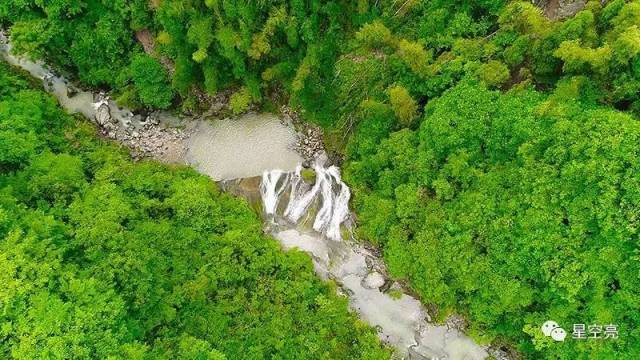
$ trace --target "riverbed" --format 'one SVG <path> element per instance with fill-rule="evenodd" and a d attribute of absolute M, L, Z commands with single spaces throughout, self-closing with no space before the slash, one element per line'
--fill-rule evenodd
<path fill-rule="evenodd" d="M 377 328 L 381 339 L 396 348 L 400 357 L 415 359 L 439 359 L 470 360 L 483 359 L 488 356 L 486 348 L 477 344 L 457 329 L 430 323 L 426 310 L 417 299 L 407 294 L 398 283 L 388 278 L 384 264 L 375 253 L 353 239 L 353 220 L 349 209 L 350 189 L 340 178 L 340 169 L 327 163 L 326 158 L 320 157 L 314 164 L 315 180 L 310 181 L 302 178 L 301 156 L 293 150 L 298 134 L 273 114 L 249 114 L 231 119 L 215 119 L 195 117 L 180 117 L 168 112 L 157 112 L 151 117 L 143 117 L 119 106 L 106 95 L 76 89 L 67 79 L 57 75 L 41 62 L 34 62 L 9 54 L 10 46 L 0 44 L 0 54 L 6 61 L 27 71 L 34 77 L 42 80 L 46 90 L 53 94 L 68 112 L 82 114 L 95 123 L 104 135 L 157 160 L 188 165 L 218 181 L 222 188 L 248 200 L 263 215 L 265 231 L 278 240 L 284 249 L 298 248 L 311 256 L 316 271 L 323 279 L 335 281 L 341 293 L 349 297 L 350 306 L 365 322 Z"/>

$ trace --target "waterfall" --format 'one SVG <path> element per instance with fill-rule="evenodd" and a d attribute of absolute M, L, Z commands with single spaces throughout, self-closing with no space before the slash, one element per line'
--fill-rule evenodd
<path fill-rule="evenodd" d="M 320 184 L 317 180 L 310 191 L 306 191 L 307 184 L 302 179 L 301 172 L 302 166 L 297 167 L 290 185 L 290 199 L 287 207 L 285 211 L 285 217 L 293 223 L 297 223 L 301 217 L 305 214 L 309 206 L 315 198 L 319 188 Z"/>
<path fill-rule="evenodd" d="M 265 171 L 262 177 L 262 181 L 260 185 L 260 190 L 264 206 L 264 210 L 267 215 L 273 215 L 275 214 L 280 197 L 284 190 L 287 182 L 287 176 L 283 180 L 279 188 L 278 183 L 284 172 L 280 170 L 273 170 L 271 171 Z"/>
<path fill-rule="evenodd" d="M 332 217 L 330 219 L 326 233 L 329 238 L 336 239 L 341 238 L 340 224 L 347 220 L 350 212 L 349 207 L 350 191 L 347 185 L 341 181 L 340 175 L 338 169 L 334 167 L 335 171 L 331 174 L 339 185 L 340 189 L 338 195 L 334 202 Z"/>
<path fill-rule="evenodd" d="M 350 192 L 348 186 L 342 182 L 338 168 L 334 166 L 326 168 L 316 163 L 314 167 L 316 175 L 315 185 L 311 186 L 304 181 L 301 175 L 302 167 L 298 166 L 294 173 L 285 173 L 280 170 L 267 171 L 263 174 L 260 188 L 266 216 L 277 216 L 277 205 L 288 188 L 289 201 L 282 215 L 283 219 L 296 225 L 303 216 L 308 214 L 311 204 L 317 201 L 320 207 L 313 222 L 313 229 L 331 239 L 338 241 L 342 239 L 340 227 L 348 219 L 349 211 L 348 204 L 350 197 Z"/>
<path fill-rule="evenodd" d="M 330 169 L 326 170 L 322 169 L 316 169 L 316 180 L 319 185 L 320 183 L 321 207 L 316 216 L 313 226 L 314 230 L 322 233 L 329 222 L 330 222 L 333 215 L 333 203 L 334 199 L 333 186 L 333 180 L 335 179 L 331 174 Z"/>

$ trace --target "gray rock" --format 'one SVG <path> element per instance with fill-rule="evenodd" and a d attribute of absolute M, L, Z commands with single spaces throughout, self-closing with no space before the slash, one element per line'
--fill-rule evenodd
<path fill-rule="evenodd" d="M 102 104 L 97 110 L 95 115 L 95 119 L 98 125 L 103 126 L 103 127 L 110 123 L 112 120 L 112 115 L 111 117 L 109 106 L 106 104 Z"/>
<path fill-rule="evenodd" d="M 560 5 L 559 6 L 557 14 L 557 18 L 562 19 L 573 16 L 583 9 L 585 8 L 586 2 L 585 0 L 559 0 Z"/>
<path fill-rule="evenodd" d="M 385 279 L 383 275 L 379 273 L 374 271 L 374 272 L 369 273 L 363 280 L 362 284 L 365 288 L 372 289 L 377 289 L 384 285 L 386 280 Z"/>
<path fill-rule="evenodd" d="M 533 0 L 533 3 L 543 9 L 545 16 L 552 20 L 556 20 L 568 18 L 573 16 L 584 8 L 586 4 L 586 0 Z"/>
<path fill-rule="evenodd" d="M 447 359 L 446 354 L 441 353 L 429 348 L 418 345 L 408 348 L 408 359 L 413 360 L 422 360 L 443 359 Z"/>
<path fill-rule="evenodd" d="M 74 86 L 69 84 L 66 89 L 67 97 L 70 98 L 74 97 L 75 95 L 79 93 L 79 89 Z"/>

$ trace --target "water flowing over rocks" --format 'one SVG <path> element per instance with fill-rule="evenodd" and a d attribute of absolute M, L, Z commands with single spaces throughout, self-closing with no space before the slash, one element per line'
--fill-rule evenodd
<path fill-rule="evenodd" d="M 41 62 L 34 62 L 13 56 L 9 53 L 10 47 L 3 33 L 0 37 L 0 53 L 6 61 L 27 71 L 33 76 L 42 80 L 46 90 L 54 95 L 65 109 L 71 113 L 80 113 L 95 122 L 101 134 L 106 137 L 118 141 L 129 148 L 134 159 L 139 159 L 148 157 L 171 163 L 181 163 L 186 153 L 184 140 L 190 136 L 190 131 L 173 126 L 181 121 L 167 113 L 153 113 L 143 118 L 140 114 L 135 115 L 127 109 L 121 108 L 104 93 L 94 94 L 77 88 L 64 78 L 55 74 Z"/>
<path fill-rule="evenodd" d="M 298 165 L 293 173 L 285 173 L 280 170 L 264 171 L 260 188 L 266 217 L 273 217 L 277 216 L 278 205 L 282 194 L 287 193 L 288 201 L 282 212 L 283 217 L 297 226 L 303 216 L 313 216 L 312 226 L 313 230 L 333 240 L 338 241 L 342 240 L 342 225 L 350 226 L 348 222 L 350 215 L 348 204 L 351 195 L 348 186 L 341 181 L 339 169 L 333 165 L 325 169 L 322 164 L 318 163 L 314 166 L 316 176 L 315 184 L 311 185 L 304 181 L 301 176 L 302 166 Z M 316 209 L 315 213 L 308 212 L 312 206 Z"/>
<path fill-rule="evenodd" d="M 484 359 L 488 356 L 487 349 L 477 345 L 460 330 L 466 324 L 461 317 L 451 317 L 444 326 L 429 323 L 430 318 L 426 309 L 417 299 L 407 294 L 399 284 L 388 278 L 385 265 L 375 251 L 353 241 L 351 229 L 353 225 L 352 216 L 348 207 L 350 192 L 341 179 L 339 169 L 317 161 L 313 166 L 318 178 L 313 186 L 301 180 L 302 166 L 298 166 L 292 173 L 280 170 L 266 171 L 261 178 L 260 184 L 253 189 L 242 186 L 243 180 L 224 182 L 223 188 L 246 198 L 251 202 L 262 201 L 262 209 L 267 223 L 266 228 L 286 249 L 297 248 L 310 254 L 316 271 L 321 278 L 334 280 L 339 286 L 339 291 L 349 297 L 351 307 L 364 321 L 377 328 L 380 339 L 397 348 L 400 356 L 411 359 Z"/>
<path fill-rule="evenodd" d="M 42 64 L 20 59 L 9 54 L 5 37 L 5 45 L 0 46 L 0 54 L 10 63 L 28 71 L 35 77 L 43 80 L 46 89 L 53 94 L 67 111 L 81 113 L 96 123 L 103 135 L 118 141 L 131 149 L 135 157 L 151 156 L 165 162 L 187 163 L 220 182 L 222 189 L 242 196 L 263 213 L 265 220 L 265 231 L 273 235 L 285 249 L 297 248 L 308 253 L 319 276 L 336 282 L 341 293 L 349 297 L 350 306 L 365 322 L 377 328 L 380 339 L 398 349 L 398 356 L 411 359 L 472 360 L 486 359 L 489 350 L 493 356 L 502 354 L 499 349 L 486 349 L 476 344 L 459 330 L 455 319 L 448 325 L 431 325 L 429 314 L 419 300 L 403 291 L 402 286 L 389 278 L 385 267 L 376 251 L 352 240 L 353 217 L 348 206 L 351 194 L 349 188 L 341 179 L 339 168 L 327 165 L 326 156 L 321 150 L 321 133 L 306 135 L 318 138 L 318 144 L 311 142 L 311 150 L 302 157 L 292 150 L 296 143 L 296 134 L 290 126 L 285 126 L 272 116 L 251 114 L 239 119 L 228 119 L 212 122 L 192 119 L 183 130 L 184 122 L 166 113 L 154 113 L 144 117 L 119 107 L 105 94 L 94 94 L 76 89 L 63 78 L 56 76 Z M 312 162 L 315 178 L 313 182 L 304 180 L 302 161 Z"/>

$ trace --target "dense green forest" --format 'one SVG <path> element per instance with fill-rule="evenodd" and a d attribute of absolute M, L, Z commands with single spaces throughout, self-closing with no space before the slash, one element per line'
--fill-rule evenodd
<path fill-rule="evenodd" d="M 407 281 L 425 302 L 437 305 L 440 320 L 453 311 L 467 316 L 474 337 L 515 347 L 525 358 L 631 359 L 640 357 L 640 260 L 639 255 L 640 185 L 640 0 L 588 1 L 583 10 L 565 20 L 549 19 L 532 2 L 497 0 L 367 1 L 314 0 L 248 1 L 217 0 L 133 1 L 63 0 L 52 2 L 12 0 L 0 3 L 0 23 L 10 28 L 16 50 L 50 61 L 90 86 L 112 88 L 122 102 L 135 107 L 180 107 L 193 111 L 207 105 L 197 101 L 203 93 L 211 96 L 230 88 L 232 111 L 243 112 L 250 103 L 266 106 L 273 101 L 286 101 L 308 120 L 324 127 L 328 149 L 342 156 L 348 184 L 353 187 L 360 237 L 380 246 L 394 276 Z M 570 328 L 573 323 L 618 324 L 621 337 L 614 341 L 567 341 L 559 345 L 541 335 L 539 325 L 550 318 Z M 20 163 L 38 149 L 33 146 L 9 146 Z M 152 47 L 139 44 L 142 34 L 151 34 Z M 15 145 L 32 141 L 14 137 Z"/>
<path fill-rule="evenodd" d="M 380 345 L 376 333 L 347 311 L 346 298 L 335 295 L 335 288 L 316 279 L 309 256 L 297 251 L 282 252 L 276 241 L 262 235 L 261 222 L 247 204 L 220 192 L 211 180 L 186 167 L 172 168 L 152 162 L 132 163 L 127 153 L 118 146 L 96 139 L 95 130 L 87 121 L 66 115 L 52 98 L 0 63 L 0 285 L 0 359 L 218 359 L 358 359 L 389 358 L 389 352 Z"/>

